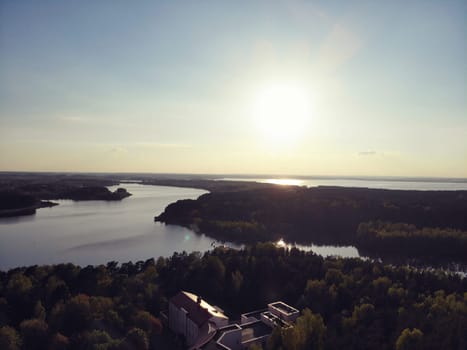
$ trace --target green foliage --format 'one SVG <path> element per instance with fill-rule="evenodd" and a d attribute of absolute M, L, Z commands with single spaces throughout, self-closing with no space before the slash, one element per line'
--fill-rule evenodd
<path fill-rule="evenodd" d="M 357 231 L 359 224 L 379 221 L 383 222 L 398 221 L 412 224 L 396 224 L 395 230 L 411 230 L 415 227 L 432 227 L 421 230 L 420 234 L 412 235 L 403 234 L 383 241 L 411 240 L 418 243 L 425 242 L 431 249 L 428 255 L 441 257 L 456 254 L 456 258 L 465 260 L 467 222 L 464 217 L 467 210 L 467 197 L 464 192 L 450 191 L 393 191 L 358 188 L 305 188 L 282 186 L 264 187 L 240 191 L 217 191 L 201 196 L 196 200 L 185 200 L 170 204 L 158 218 L 163 222 L 193 227 L 217 239 L 242 243 L 254 243 L 260 241 L 274 241 L 281 237 L 288 241 L 307 243 L 353 244 L 373 252 L 377 252 L 386 247 L 364 239 Z M 405 251 L 397 250 L 397 244 L 391 244 L 385 251 L 400 254 L 424 253 L 422 249 L 414 251 Z M 454 242 L 462 243 L 463 250 L 455 246 Z M 436 229 L 436 227 L 451 227 L 452 229 Z M 436 244 L 441 244 L 442 249 L 437 249 Z"/>
<path fill-rule="evenodd" d="M 231 273 L 232 288 L 237 296 L 243 284 L 244 278 L 241 272 L 237 270 Z"/>
<path fill-rule="evenodd" d="M 465 251 L 467 251 L 467 231 L 449 228 L 440 228 L 424 227 L 419 229 L 415 225 L 403 223 L 397 223 L 378 221 L 374 221 L 359 224 L 357 232 L 357 242 L 361 247 L 381 253 L 404 254 L 411 256 L 418 256 L 425 257 L 430 256 L 445 257 L 451 259 L 465 259 Z"/>
<path fill-rule="evenodd" d="M 13 328 L 8 326 L 5 326 L 0 328 L 0 349 L 7 350 L 19 350 L 21 347 L 21 343 L 22 345 L 21 339 L 17 331 Z"/>
<path fill-rule="evenodd" d="M 123 349 L 136 349 L 147 350 L 149 346 L 149 344 L 147 336 L 145 332 L 141 329 L 137 328 L 132 328 L 127 334 L 123 342 Z"/>
<path fill-rule="evenodd" d="M 423 333 L 419 329 L 415 328 L 411 331 L 409 328 L 405 328 L 401 333 L 396 342 L 396 350 L 415 350 L 422 349 L 422 345 Z"/>
<path fill-rule="evenodd" d="M 274 328 L 272 333 L 268 339 L 267 340 L 266 345 L 266 349 L 269 350 L 281 350 L 283 349 L 282 340 L 282 331 L 280 327 L 275 327 L 277 328 Z"/>
<path fill-rule="evenodd" d="M 117 330 L 122 330 L 124 327 L 124 323 L 122 319 L 118 313 L 114 310 L 108 310 L 104 317 L 104 320 L 108 326 Z"/>
<path fill-rule="evenodd" d="M 135 326 L 143 330 L 148 334 L 157 333 L 155 334 L 160 334 L 162 330 L 162 325 L 160 321 L 148 312 L 146 311 L 141 310 L 136 313 L 136 314 L 133 322 Z"/>
<path fill-rule="evenodd" d="M 64 330 L 70 333 L 74 330 L 78 330 L 78 331 L 86 329 L 90 322 L 92 318 L 91 307 L 89 300 L 89 296 L 82 294 L 78 294 L 70 299 L 65 305 L 63 318 L 63 322 Z"/>
<path fill-rule="evenodd" d="M 40 349 L 42 344 L 44 344 L 47 338 L 48 334 L 48 325 L 43 320 L 35 319 L 23 320 L 19 326 L 21 334 L 23 340 L 23 344 L 26 349 Z"/>
<path fill-rule="evenodd" d="M 283 328 L 276 328 L 268 343 L 268 349 L 277 349 L 281 348 L 285 350 L 296 350 L 315 349 L 320 350 L 324 349 L 324 341 L 326 330 L 323 319 L 320 315 L 313 314 L 310 309 L 304 309 L 301 316 L 297 318 L 295 325 L 293 327 Z"/>
<path fill-rule="evenodd" d="M 355 306 L 355 307 L 352 314 L 352 321 L 355 323 L 361 323 L 364 325 L 369 325 L 374 320 L 375 314 L 375 307 L 371 304 L 361 304 L 363 305 Z"/>
<path fill-rule="evenodd" d="M 207 260 L 206 273 L 208 274 L 214 279 L 221 281 L 224 279 L 225 275 L 225 267 L 222 261 L 216 256 L 209 256 Z"/>
<path fill-rule="evenodd" d="M 221 307 L 235 319 L 240 313 L 262 308 L 269 302 L 282 300 L 304 311 L 293 328 L 274 330 L 266 345 L 267 349 L 375 349 L 394 349 L 397 339 L 403 335 L 403 330 L 418 328 L 423 334 L 419 344 L 425 350 L 467 348 L 465 328 L 467 321 L 467 280 L 454 275 L 421 271 L 406 267 L 388 266 L 371 260 L 326 258 L 294 249 L 289 251 L 275 248 L 272 243 L 263 243 L 239 251 L 221 248 L 205 253 L 175 253 L 172 257 L 133 263 L 80 267 L 68 264 L 45 267 L 20 268 L 0 274 L 0 349 L 17 348 L 23 339 L 25 348 L 76 349 L 89 348 L 115 350 L 156 347 L 160 344 L 169 344 L 167 348 L 173 348 L 172 341 L 162 329 L 159 313 L 166 310 L 168 299 L 182 289 L 190 291 Z M 410 336 L 403 336 L 400 345 L 411 344 Z"/>
<path fill-rule="evenodd" d="M 337 284 L 341 283 L 343 279 L 343 275 L 341 271 L 337 269 L 333 268 L 329 268 L 326 273 L 325 276 L 325 281 L 329 284 Z"/>
<path fill-rule="evenodd" d="M 37 301 L 35 306 L 34 309 L 34 317 L 42 321 L 45 321 L 46 317 L 46 313 L 45 309 L 42 304 L 40 300 L 38 301 Z"/>
<path fill-rule="evenodd" d="M 249 350 L 263 350 L 263 347 L 260 345 L 262 344 L 254 343 L 253 344 L 249 346 Z"/>
<path fill-rule="evenodd" d="M 64 350 L 68 349 L 70 345 L 70 341 L 67 337 L 60 333 L 57 333 L 53 335 L 49 344 L 49 350 Z"/>
<path fill-rule="evenodd" d="M 32 282 L 30 278 L 26 276 L 21 273 L 15 273 L 9 280 L 7 285 L 6 292 L 11 298 L 19 297 L 27 295 L 32 289 Z"/>
<path fill-rule="evenodd" d="M 92 331 L 84 333 L 80 342 L 82 350 L 112 350 L 117 349 L 120 343 L 118 340 L 114 340 L 107 332 L 100 330 L 92 330 Z"/>

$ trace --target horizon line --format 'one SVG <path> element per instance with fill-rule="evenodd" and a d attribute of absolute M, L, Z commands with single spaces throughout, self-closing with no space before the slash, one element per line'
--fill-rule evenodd
<path fill-rule="evenodd" d="M 249 173 L 204 173 L 172 172 L 160 172 L 116 171 L 54 171 L 42 170 L 38 171 L 34 170 L 0 170 L 0 174 L 14 173 L 21 174 L 56 174 L 99 175 L 130 175 L 181 176 L 209 177 L 209 180 L 223 180 L 220 178 L 242 178 L 253 179 L 257 178 L 300 179 L 352 179 L 356 180 L 360 179 L 371 180 L 369 179 L 388 180 L 432 180 L 429 182 L 435 182 L 435 180 L 447 180 L 463 182 L 467 182 L 467 177 L 426 176 L 400 175 L 341 175 L 319 174 L 312 174 L 308 175 L 300 174 Z M 214 177 L 217 179 L 212 179 Z"/>

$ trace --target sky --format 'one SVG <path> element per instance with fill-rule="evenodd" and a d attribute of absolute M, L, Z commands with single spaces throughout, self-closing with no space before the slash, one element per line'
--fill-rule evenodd
<path fill-rule="evenodd" d="M 179 173 L 467 177 L 467 1 L 397 1 L 96 1 L 25 1 L 0 0 L 0 171 L 144 172 Z"/>

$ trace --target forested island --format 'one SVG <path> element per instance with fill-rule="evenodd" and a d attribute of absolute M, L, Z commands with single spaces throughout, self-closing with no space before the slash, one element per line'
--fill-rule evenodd
<path fill-rule="evenodd" d="M 67 199 L 78 201 L 89 200 L 94 200 L 117 201 L 132 195 L 123 188 L 118 188 L 116 191 L 112 192 L 106 187 L 120 184 L 119 182 L 109 177 L 83 176 L 75 176 L 64 174 L 12 174 L 0 174 L 0 217 L 27 215 L 35 214 L 37 208 L 47 207 L 57 205 L 50 200 Z"/>
<path fill-rule="evenodd" d="M 168 206 L 163 213 L 156 217 L 156 221 L 186 226 L 220 240 L 242 243 L 252 243 L 260 241 L 275 241 L 282 238 L 290 242 L 341 245 L 353 245 L 377 256 L 381 252 L 406 256 L 467 260 L 467 191 L 411 191 L 333 187 L 308 188 L 293 186 L 276 186 L 268 188 L 257 188 L 249 190 L 212 192 L 201 196 L 196 200 L 181 200 Z"/>
<path fill-rule="evenodd" d="M 274 300 L 282 300 L 303 311 L 303 320 L 296 325 L 293 335 L 277 329 L 267 343 L 266 349 L 298 350 L 303 349 L 465 349 L 467 345 L 465 326 L 467 322 L 467 280 L 451 274 L 423 271 L 405 267 L 396 267 L 359 259 L 325 258 L 295 249 L 285 250 L 268 243 L 259 243 L 243 250 L 221 248 L 205 253 L 176 253 L 171 257 L 124 263 L 110 262 L 106 265 L 81 267 L 71 264 L 23 267 L 0 273 L 0 348 L 5 349 L 183 349 L 183 341 L 168 332 L 162 323 L 160 313 L 167 309 L 167 300 L 180 290 L 189 290 L 220 306 L 234 318 L 244 311 L 257 309 Z M 303 326 L 312 321 L 313 327 Z"/>

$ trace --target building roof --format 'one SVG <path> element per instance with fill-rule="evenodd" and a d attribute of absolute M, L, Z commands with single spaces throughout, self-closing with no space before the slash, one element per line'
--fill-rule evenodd
<path fill-rule="evenodd" d="M 241 315 L 242 318 L 253 318 L 257 320 L 261 320 L 261 314 L 266 311 L 268 311 L 267 307 L 266 309 L 263 309 L 257 310 L 242 314 Z"/>
<path fill-rule="evenodd" d="M 299 311 L 296 309 L 288 305 L 281 301 L 277 301 L 279 302 L 276 302 L 268 304 L 268 306 L 274 308 L 278 310 L 282 313 L 287 315 L 298 314 L 299 314 Z"/>
<path fill-rule="evenodd" d="M 201 301 L 198 305 L 198 296 L 194 294 L 185 291 L 181 291 L 173 297 L 171 298 L 170 302 L 172 303 L 180 309 L 182 308 L 187 311 L 187 317 L 199 326 L 201 326 L 206 322 L 213 317 L 223 318 L 227 319 L 228 317 L 224 315 L 221 310 L 212 306 L 205 301 L 201 299 Z"/>
<path fill-rule="evenodd" d="M 256 321 L 248 324 L 241 325 L 242 331 L 242 340 L 240 341 L 244 342 L 253 339 L 260 338 L 264 336 L 269 335 L 272 333 L 272 328 L 260 321 Z"/>

